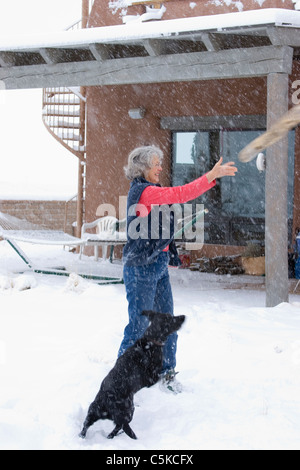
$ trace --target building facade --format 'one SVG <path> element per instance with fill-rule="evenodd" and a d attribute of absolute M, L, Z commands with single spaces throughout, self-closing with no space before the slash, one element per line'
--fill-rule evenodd
<path fill-rule="evenodd" d="M 209 170 L 222 154 L 225 161 L 235 161 L 238 167 L 237 177 L 221 179 L 215 188 L 193 203 L 203 203 L 209 212 L 205 219 L 205 244 L 201 253 L 209 256 L 240 253 L 249 242 L 264 245 L 265 225 L 265 173 L 257 170 L 255 160 L 247 164 L 238 161 L 238 154 L 241 149 L 266 129 L 267 97 L 267 77 L 252 77 L 165 83 L 139 83 L 130 85 L 90 86 L 86 88 L 87 112 L 87 123 L 85 219 L 88 222 L 115 209 L 115 216 L 124 218 L 124 203 L 129 186 L 123 171 L 129 152 L 139 145 L 158 145 L 163 151 L 165 156 L 161 181 L 163 185 L 180 185 L 188 182 Z M 149 2 L 134 0 L 130 2 L 95 0 L 87 27 L 120 25 L 131 16 L 140 17 L 156 7 L 162 16 L 157 22 L 165 20 L 274 8 L 295 10 L 295 2 L 289 0 L 205 1 L 168 0 L 162 5 L 149 6 Z M 289 133 L 288 212 L 289 244 L 291 248 L 300 226 L 300 212 L 299 208 L 300 190 L 299 176 L 300 168 L 300 129 L 298 127 Z M 295 56 L 292 73 L 289 77 L 289 107 L 300 103 L 300 60 Z M 243 41 L 242 47 L 248 48 L 247 41 L 254 40 L 246 34 L 235 38 L 227 37 L 227 41 Z M 143 109 L 141 119 L 134 119 L 128 114 L 131 109 Z M 266 38 L 254 38 L 261 45 L 269 45 Z M 187 51 L 192 52 L 192 43 L 186 43 Z M 208 35 L 206 41 L 217 40 Z M 224 50 L 234 46 L 223 44 Z M 120 57 L 125 53 L 120 50 Z"/>

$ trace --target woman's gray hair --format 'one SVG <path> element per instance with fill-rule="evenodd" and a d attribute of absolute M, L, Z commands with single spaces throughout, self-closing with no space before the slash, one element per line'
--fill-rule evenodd
<path fill-rule="evenodd" d="M 128 161 L 128 165 L 124 169 L 126 177 L 131 181 L 138 177 L 145 177 L 145 173 L 152 167 L 153 156 L 157 156 L 161 164 L 163 157 L 163 153 L 158 147 L 154 146 L 144 146 L 135 149 L 129 154 Z"/>

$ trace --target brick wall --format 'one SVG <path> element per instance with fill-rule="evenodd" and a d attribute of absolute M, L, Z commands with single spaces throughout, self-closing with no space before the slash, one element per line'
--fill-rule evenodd
<path fill-rule="evenodd" d="M 69 202 L 67 206 L 67 222 L 65 228 L 65 219 L 66 201 L 32 200 L 0 200 L 0 212 L 8 214 L 21 219 L 24 219 L 32 223 L 39 225 L 43 228 L 47 228 L 57 230 L 64 230 L 68 233 L 73 234 L 72 229 L 72 223 L 76 221 L 76 201 Z"/>

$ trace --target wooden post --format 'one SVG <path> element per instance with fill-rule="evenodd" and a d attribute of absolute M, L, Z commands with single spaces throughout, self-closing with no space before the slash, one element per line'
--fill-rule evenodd
<path fill-rule="evenodd" d="M 283 302 L 288 302 L 289 294 L 288 271 L 288 225 L 287 202 L 288 176 L 288 139 L 287 137 L 268 148 L 266 159 L 266 204 L 265 225 L 266 261 L 266 307 L 273 307 Z M 267 83 L 268 85 L 267 108 L 267 126 L 268 128 L 288 110 L 288 74 L 272 73 L 268 75 Z"/>
<path fill-rule="evenodd" d="M 77 224 L 76 233 L 77 237 L 81 238 L 81 230 L 83 222 L 84 202 L 84 179 L 83 175 L 84 171 L 84 168 L 82 164 L 84 160 L 79 159 L 78 174 L 78 185 L 77 208 Z M 80 111 L 80 121 L 81 125 L 80 134 L 80 140 L 79 144 L 81 148 L 85 146 L 85 121 L 86 117 L 85 106 L 85 102 L 81 102 Z M 86 28 L 87 26 L 89 14 L 89 0 L 82 0 L 82 28 Z M 86 95 L 86 88 L 81 86 L 80 91 L 82 96 L 85 97 Z"/>
<path fill-rule="evenodd" d="M 77 222 L 76 233 L 77 237 L 81 238 L 81 230 L 83 222 L 83 178 L 82 174 L 83 174 L 82 160 L 78 159 L 78 185 L 77 206 Z"/>
<path fill-rule="evenodd" d="M 85 189 L 84 187 L 85 183 L 85 177 L 84 179 L 85 168 L 84 166 L 85 162 L 84 158 L 79 160 L 78 175 L 78 187 L 77 210 L 77 236 L 81 238 L 81 230 L 83 222 L 84 215 L 84 211 Z M 80 109 L 80 124 L 81 122 L 80 131 L 80 137 L 79 144 L 81 148 L 84 148 L 86 144 L 85 140 L 86 138 L 86 103 L 82 99 Z M 81 86 L 80 91 L 81 95 L 85 98 L 86 94 L 86 88 Z M 85 155 L 85 151 L 83 151 L 83 155 Z"/>

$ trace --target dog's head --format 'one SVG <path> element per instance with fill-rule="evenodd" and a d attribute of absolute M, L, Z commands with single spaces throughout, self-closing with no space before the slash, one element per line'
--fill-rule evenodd
<path fill-rule="evenodd" d="M 150 324 L 145 333 L 148 338 L 151 339 L 163 342 L 166 340 L 169 335 L 175 332 L 180 329 L 182 325 L 185 320 L 185 315 L 175 316 L 168 314 L 164 314 L 153 311 L 143 311 L 142 314 L 148 318 L 150 322 Z"/>

